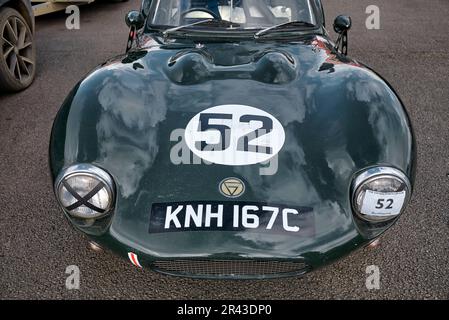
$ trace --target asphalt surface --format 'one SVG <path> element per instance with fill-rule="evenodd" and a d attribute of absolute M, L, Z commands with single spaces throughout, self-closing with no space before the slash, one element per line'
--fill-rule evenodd
<path fill-rule="evenodd" d="M 383 236 L 380 248 L 360 250 L 332 265 L 301 278 L 269 281 L 206 281 L 172 278 L 140 270 L 109 252 L 98 253 L 88 250 L 85 238 L 73 230 L 63 217 L 54 200 L 47 162 L 47 149 L 52 122 L 59 107 L 71 88 L 91 69 L 108 58 L 124 51 L 128 32 L 123 19 L 127 10 L 140 7 L 137 0 L 124 3 L 97 3 L 81 9 L 81 29 L 70 31 L 65 28 L 65 13 L 54 14 L 37 19 L 38 74 L 35 83 L 25 92 L 14 95 L 0 95 L 0 298 L 51 299 L 109 298 L 146 299 L 202 299 L 206 298 L 283 299 L 335 298 L 342 299 L 377 298 L 449 299 L 449 28 L 449 2 L 445 0 L 328 0 L 324 2 L 329 27 L 337 13 L 349 13 L 353 19 L 353 29 L 350 34 L 350 55 L 374 68 L 393 85 L 409 110 L 419 146 L 416 190 L 410 205 L 398 223 Z M 69 291 L 65 288 L 66 268 L 69 264 L 79 266 L 81 273 L 81 288 Z M 381 30 L 366 30 L 366 6 L 378 5 L 381 11 Z M 380 290 L 366 290 L 366 268 L 369 264 L 379 266 L 381 274 Z"/>

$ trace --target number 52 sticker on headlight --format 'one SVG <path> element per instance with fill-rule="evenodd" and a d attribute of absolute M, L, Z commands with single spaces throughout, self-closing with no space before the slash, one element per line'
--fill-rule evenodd
<path fill-rule="evenodd" d="M 362 208 L 361 213 L 369 215 L 388 216 L 392 216 L 399 215 L 403 207 L 405 201 L 406 195 L 406 191 L 389 193 L 367 190 L 363 200 Z"/>

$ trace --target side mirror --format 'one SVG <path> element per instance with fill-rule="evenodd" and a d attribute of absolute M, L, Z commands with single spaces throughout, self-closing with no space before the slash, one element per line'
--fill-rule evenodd
<path fill-rule="evenodd" d="M 348 31 L 349 31 L 352 25 L 352 21 L 350 17 L 348 16 L 343 15 L 339 15 L 339 16 L 335 18 L 333 28 L 334 26 L 334 30 L 337 34 L 341 34 Z"/>
<path fill-rule="evenodd" d="M 138 45 L 139 39 L 137 30 L 141 29 L 144 25 L 145 21 L 145 19 L 142 13 L 134 10 L 135 11 L 131 11 L 126 15 L 125 20 L 125 21 L 127 25 L 130 29 L 129 35 L 127 43 L 126 52 L 128 52 L 132 47 L 136 40 Z"/>
<path fill-rule="evenodd" d="M 336 50 L 340 50 L 344 55 L 347 55 L 348 51 L 348 32 L 350 29 L 352 25 L 352 21 L 350 17 L 344 15 L 340 15 L 335 18 L 334 23 L 334 30 L 338 35 L 339 33 L 338 39 L 337 39 L 335 48 Z"/>
<path fill-rule="evenodd" d="M 125 21 L 128 27 L 133 28 L 134 28 L 137 30 L 141 29 L 144 25 L 145 18 L 144 17 L 141 12 L 133 10 L 128 13 L 125 18 Z"/>

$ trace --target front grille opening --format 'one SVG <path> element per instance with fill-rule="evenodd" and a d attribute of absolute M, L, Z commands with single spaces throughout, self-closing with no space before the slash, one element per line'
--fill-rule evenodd
<path fill-rule="evenodd" d="M 305 273 L 308 266 L 302 262 L 276 261 L 232 260 L 161 260 L 153 263 L 152 267 L 154 271 L 175 275 L 191 277 L 236 277 L 278 277 Z"/>

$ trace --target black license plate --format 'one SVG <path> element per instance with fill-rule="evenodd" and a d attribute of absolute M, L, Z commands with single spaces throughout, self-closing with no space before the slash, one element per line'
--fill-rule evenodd
<path fill-rule="evenodd" d="M 270 204 L 247 202 L 181 202 L 177 203 L 169 203 L 153 204 L 151 210 L 149 232 L 154 233 L 197 231 L 250 231 L 267 233 L 299 235 L 306 237 L 312 237 L 315 232 L 313 209 L 309 207 L 302 207 Z"/>

